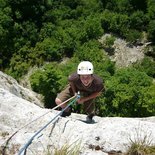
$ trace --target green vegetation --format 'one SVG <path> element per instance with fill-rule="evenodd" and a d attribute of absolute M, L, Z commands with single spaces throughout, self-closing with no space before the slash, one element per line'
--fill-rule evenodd
<path fill-rule="evenodd" d="M 55 149 L 54 154 L 55 155 L 76 155 L 80 154 L 80 150 L 79 146 L 75 145 L 74 144 L 74 148 L 72 148 L 68 145 L 64 145 L 63 147 L 59 149 L 57 148 Z"/>
<path fill-rule="evenodd" d="M 58 74 L 56 74 L 56 69 L 54 70 L 52 66 L 52 65 L 48 64 L 50 65 L 47 65 L 43 68 L 37 71 L 32 75 L 31 74 L 30 82 L 33 89 L 35 91 L 38 93 L 42 94 L 44 96 L 44 100 L 46 104 L 45 103 L 45 107 L 50 107 L 49 104 L 51 104 L 54 100 L 56 96 L 57 90 L 58 92 L 59 85 L 58 81 L 60 78 Z"/>
<path fill-rule="evenodd" d="M 33 90 L 40 93 L 44 96 L 45 107 L 49 108 L 54 106 L 54 99 L 56 95 L 67 83 L 67 78 L 69 74 L 75 71 L 78 63 L 82 60 L 88 60 L 93 62 L 95 69 L 95 73 L 99 75 L 104 79 L 106 90 L 101 97 L 96 100 L 97 110 L 97 114 L 101 116 L 146 116 L 155 115 L 155 93 L 155 85 L 152 80 L 155 76 L 155 28 L 155 1 L 153 0 L 94 0 L 75 0 L 71 1 L 63 0 L 49 0 L 45 1 L 31 0 L 0 0 L 0 70 L 9 74 L 18 80 L 27 73 L 30 68 L 37 65 L 40 69 L 31 76 L 30 80 Z M 115 68 L 115 64 L 111 62 L 107 54 L 113 51 L 112 46 L 117 36 L 118 36 L 135 45 L 143 39 L 145 33 L 145 37 L 151 44 L 152 49 L 146 48 L 145 54 L 148 56 L 141 62 L 139 62 L 131 67 L 120 70 Z M 112 37 L 107 38 L 102 46 L 98 40 L 103 34 L 111 32 Z M 69 60 L 63 62 L 67 57 Z"/>
<path fill-rule="evenodd" d="M 106 81 L 106 87 L 107 87 L 106 91 L 104 95 L 99 101 L 99 105 L 98 109 L 99 115 L 104 116 L 120 116 L 133 117 L 137 117 L 150 116 L 155 114 L 155 109 L 154 105 L 155 101 L 155 84 L 152 84 L 152 79 L 143 72 L 141 72 L 133 68 L 124 68 L 126 69 L 121 69 L 117 70 L 115 74 L 110 79 Z"/>
<path fill-rule="evenodd" d="M 132 142 L 131 147 L 129 149 L 127 154 L 125 155 L 154 155 L 155 153 L 155 146 L 150 146 L 145 144 L 145 138 L 143 142 Z"/>
<path fill-rule="evenodd" d="M 57 148 L 51 149 L 50 147 L 46 150 L 49 151 L 45 154 L 47 155 L 52 155 L 50 154 L 57 155 L 79 155 L 81 151 L 81 145 L 79 141 L 77 142 L 72 143 L 74 144 L 70 144 L 66 143 L 60 147 L 58 146 Z"/>
<path fill-rule="evenodd" d="M 145 57 L 141 62 L 139 62 L 133 66 L 136 68 L 140 71 L 144 72 L 149 76 L 155 78 L 155 61 L 154 61 L 150 58 L 149 57 Z"/>
<path fill-rule="evenodd" d="M 130 143 L 128 147 L 127 152 L 125 155 L 154 155 L 155 153 L 155 145 L 152 145 L 152 140 L 151 135 L 152 137 L 151 133 L 146 133 L 148 132 L 142 133 L 145 131 L 138 130 L 140 131 L 136 131 L 136 135 L 135 135 L 134 139 L 130 137 Z M 141 129 L 140 127 L 139 129 Z"/>

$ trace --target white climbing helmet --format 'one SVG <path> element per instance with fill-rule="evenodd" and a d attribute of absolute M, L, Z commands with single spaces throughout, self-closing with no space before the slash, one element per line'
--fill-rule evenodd
<path fill-rule="evenodd" d="M 82 75 L 94 74 L 93 73 L 93 64 L 91 62 L 87 61 L 83 61 L 79 63 L 77 70 L 77 74 Z"/>

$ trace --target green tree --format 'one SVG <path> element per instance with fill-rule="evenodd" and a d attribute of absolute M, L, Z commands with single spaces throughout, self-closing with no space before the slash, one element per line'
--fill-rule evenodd
<path fill-rule="evenodd" d="M 86 19 L 86 21 L 84 25 L 84 28 L 88 37 L 88 40 L 93 39 L 97 39 L 103 34 L 103 30 L 101 26 L 101 24 L 100 15 L 98 14 L 93 14 L 95 15 L 88 16 Z"/>
<path fill-rule="evenodd" d="M 104 116 L 116 116 L 133 117 L 137 117 L 150 116 L 155 114 L 155 110 L 153 104 L 154 100 L 154 95 L 153 97 L 154 92 L 152 92 L 154 87 L 152 87 L 153 83 L 151 78 L 147 76 L 144 72 L 140 72 L 132 68 L 127 68 L 129 69 L 124 69 L 118 70 L 114 76 L 110 79 L 106 81 L 106 91 L 104 95 L 104 99 L 100 99 L 99 111 L 99 115 Z M 153 107 L 151 111 L 150 107 Z M 150 100 L 150 102 L 147 101 Z"/>
<path fill-rule="evenodd" d="M 110 30 L 110 20 L 113 16 L 113 12 L 112 14 L 109 10 L 105 10 L 102 14 L 101 12 L 101 23 L 102 27 L 104 30 L 109 32 Z"/>
<path fill-rule="evenodd" d="M 155 78 L 155 61 L 153 61 L 150 57 L 146 57 L 140 62 L 139 62 L 133 66 L 136 68 L 136 69 L 142 72 L 144 72 L 149 76 Z"/>
<path fill-rule="evenodd" d="M 6 68 L 6 73 L 7 73 L 17 79 L 17 80 L 25 74 L 26 74 L 30 66 L 33 64 L 29 55 L 31 52 L 32 50 L 33 49 L 28 46 L 24 46 L 15 54 L 14 54 L 10 60 L 10 66 L 7 70 Z"/>
<path fill-rule="evenodd" d="M 39 62 L 40 64 L 40 60 L 46 61 L 50 62 L 48 61 L 55 61 L 53 60 L 57 61 L 61 59 L 64 55 L 64 50 L 62 45 L 60 41 L 59 41 L 54 38 L 47 38 L 42 41 L 43 42 L 38 42 L 33 50 L 33 53 L 31 53 L 32 57 L 35 57 L 33 58 L 37 57 L 39 59 L 33 62 L 36 62 L 34 63 L 40 65 Z"/>
<path fill-rule="evenodd" d="M 147 16 L 145 15 L 143 11 L 136 11 L 131 14 L 129 20 L 130 18 L 130 22 L 129 25 L 130 23 L 130 28 L 133 29 L 135 29 L 139 31 L 143 31 L 146 30 L 144 31 L 148 30 L 145 28 L 147 28 L 148 20 Z"/>
<path fill-rule="evenodd" d="M 57 30 L 54 31 L 54 38 L 58 40 L 60 43 L 61 41 L 61 45 L 63 48 L 64 52 L 64 56 L 67 57 L 72 57 L 74 52 L 75 52 L 76 47 L 79 41 L 78 37 L 77 37 L 79 33 L 79 29 L 77 27 L 76 23 L 71 21 L 66 20 L 62 22 L 62 27 L 57 27 Z M 70 27 L 68 24 L 69 22 L 71 25 Z M 66 26 L 63 25 L 65 24 Z"/>
<path fill-rule="evenodd" d="M 129 28 L 129 19 L 127 15 L 117 14 L 113 14 L 112 18 L 110 20 L 110 29 L 115 33 L 120 35 L 124 35 L 122 34 L 125 33 Z"/>
<path fill-rule="evenodd" d="M 94 15 L 90 15 L 84 18 L 85 17 L 80 18 L 77 22 L 69 21 L 72 22 L 69 26 L 68 28 L 66 29 L 68 30 L 72 33 L 74 38 L 75 38 L 76 41 L 80 42 L 80 44 L 82 44 L 92 39 L 98 39 L 103 33 L 104 32 L 102 28 L 101 23 L 100 15 L 96 13 Z M 72 25 L 74 26 L 70 26 L 70 25 Z"/>
<path fill-rule="evenodd" d="M 8 3 L 12 9 L 12 13 L 13 19 L 17 22 L 29 21 L 33 21 L 39 26 L 41 26 L 41 18 L 46 10 L 47 2 L 47 1 L 28 0 L 24 1 L 26 0 L 13 0 L 15 1 L 8 0 Z"/>
<path fill-rule="evenodd" d="M 51 38 L 53 35 L 55 29 L 55 25 L 54 24 L 50 22 L 45 22 L 47 23 L 43 23 L 43 25 L 40 31 L 39 36 L 39 41 L 42 41 L 46 38 Z"/>
<path fill-rule="evenodd" d="M 21 50 L 19 49 L 26 45 L 27 47 L 27 45 L 33 47 L 34 47 L 36 43 L 38 40 L 38 29 L 35 23 L 34 25 L 34 22 L 28 21 L 24 21 L 22 24 L 18 23 L 14 23 L 14 32 L 15 34 L 13 42 L 14 40 L 14 47 L 16 51 Z"/>
<path fill-rule="evenodd" d="M 78 17 L 83 17 L 81 18 L 86 17 L 90 15 L 93 15 L 93 13 L 99 13 L 101 10 L 101 2 L 97 0 L 80 0 L 79 3 L 79 4 L 76 8 L 76 13 L 80 16 Z"/>
<path fill-rule="evenodd" d="M 109 10 L 105 10 L 101 15 L 101 24 L 104 30 L 108 32 L 113 32 L 115 34 L 119 35 L 123 37 L 125 37 L 125 35 L 129 30 L 130 28 L 129 21 L 130 23 L 128 15 L 117 13 L 110 12 Z"/>
<path fill-rule="evenodd" d="M 122 14 L 130 14 L 133 9 L 132 4 L 131 6 L 130 1 L 126 0 L 101 0 L 103 8 L 109 10 L 113 12 L 116 12 Z"/>
<path fill-rule="evenodd" d="M 10 7 L 9 8 L 7 0 L 0 0 L 0 70 L 2 70 L 6 68 L 6 66 L 7 68 L 9 63 L 11 56 L 12 58 L 13 52 L 13 26 L 12 11 Z"/>
<path fill-rule="evenodd" d="M 63 62 L 58 64 L 57 73 L 61 78 L 59 81 L 60 83 L 60 87 L 59 87 L 60 89 L 59 90 L 65 89 L 64 88 L 68 83 L 68 79 L 69 75 L 76 72 L 77 68 L 78 65 L 80 61 L 79 62 L 78 58 L 73 57 L 70 59 L 65 59 L 62 61 Z"/>
<path fill-rule="evenodd" d="M 148 113 L 153 115 L 154 117 L 155 113 L 155 103 L 154 105 L 155 101 L 155 84 L 151 85 L 147 90 L 147 92 L 144 92 L 144 101 L 148 102 L 147 103 L 146 107 L 144 108 L 147 108 Z"/>
<path fill-rule="evenodd" d="M 144 1 L 138 0 L 130 0 L 130 4 L 132 5 L 133 9 L 133 11 L 137 11 L 138 10 L 146 12 L 147 11 L 146 7 L 147 9 L 147 1 L 149 0 L 142 0 Z"/>
<path fill-rule="evenodd" d="M 116 2 L 116 6 L 114 7 L 116 7 L 115 11 L 123 15 L 123 14 L 127 14 L 128 15 L 132 12 L 133 8 L 133 7 L 130 2 L 129 0 L 117 0 Z"/>
<path fill-rule="evenodd" d="M 151 20 L 149 23 L 148 28 L 148 38 L 154 42 L 155 40 L 155 20 Z"/>
<path fill-rule="evenodd" d="M 126 41 L 128 41 L 130 43 L 135 43 L 140 39 L 142 38 L 142 33 L 135 29 L 130 29 L 123 34 L 126 39 Z"/>
<path fill-rule="evenodd" d="M 55 100 L 57 93 L 59 90 L 59 81 L 61 77 L 57 74 L 56 64 L 47 64 L 41 69 L 37 71 L 33 74 L 31 75 L 30 80 L 31 85 L 34 91 L 43 95 L 44 97 L 44 101 L 46 109 L 47 108 L 51 108 L 55 106 Z"/>
<path fill-rule="evenodd" d="M 148 0 L 147 3 L 147 9 L 148 15 L 151 20 L 154 20 L 155 18 L 155 1 L 153 0 Z"/>

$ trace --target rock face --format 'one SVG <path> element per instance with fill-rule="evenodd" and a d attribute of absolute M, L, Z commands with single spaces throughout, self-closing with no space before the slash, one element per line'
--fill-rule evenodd
<path fill-rule="evenodd" d="M 126 67 L 134 63 L 143 59 L 144 57 L 144 46 L 135 46 L 131 47 L 127 46 L 127 44 L 124 40 L 120 39 L 116 39 L 113 46 L 115 50 L 115 52 L 114 56 L 111 56 L 111 60 L 116 62 L 116 66 L 121 67 Z"/>
<path fill-rule="evenodd" d="M 0 88 L 4 88 L 4 89 L 9 91 L 11 93 L 19 97 L 27 100 L 34 103 L 35 104 L 39 105 L 39 106 L 43 107 L 43 103 L 41 103 L 41 101 L 39 99 L 39 95 L 32 91 L 26 88 L 25 88 L 18 84 L 18 82 L 10 76 L 7 75 L 0 71 Z"/>
<path fill-rule="evenodd" d="M 146 46 L 146 44 L 140 45 L 138 46 L 134 46 L 130 47 L 125 40 L 118 38 L 116 38 L 112 47 L 114 51 L 112 53 L 114 54 L 109 55 L 110 59 L 115 62 L 116 66 L 119 67 L 126 67 L 134 63 L 143 59 L 144 57 L 144 50 Z M 111 37 L 111 35 L 110 34 L 106 34 L 102 36 L 99 40 L 103 45 L 104 46 L 107 37 Z"/>
<path fill-rule="evenodd" d="M 113 152 L 125 152 L 130 144 L 130 139 L 133 140 L 142 139 L 146 136 L 153 146 L 155 143 L 155 117 L 143 118 L 132 118 L 110 117 L 105 117 L 103 118 L 95 116 L 94 118 L 96 123 L 92 124 L 88 124 L 82 121 L 87 116 L 72 113 L 72 115 L 66 118 L 59 117 L 51 123 L 33 139 L 26 152 L 27 155 L 31 155 L 35 154 L 39 155 L 43 155 L 48 153 L 53 154 L 54 150 L 62 147 L 63 146 L 70 146 L 70 148 L 73 146 L 77 148 L 80 147 L 80 155 L 106 155 L 113 150 Z M 0 154 L 6 155 L 7 154 L 11 155 L 18 154 L 21 149 L 30 139 L 35 134 L 50 121 L 57 115 L 60 113 L 59 111 L 47 109 L 42 108 L 30 102 L 19 97 L 14 94 L 3 88 L 0 88 L 0 147 Z M 13 138 L 9 139 L 10 135 Z"/>

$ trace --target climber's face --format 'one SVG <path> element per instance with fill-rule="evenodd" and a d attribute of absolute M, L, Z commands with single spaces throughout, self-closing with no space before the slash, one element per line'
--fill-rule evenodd
<path fill-rule="evenodd" d="M 80 75 L 80 79 L 82 83 L 84 86 L 88 86 L 91 85 L 91 84 L 93 80 L 93 79 L 92 75 Z"/>

